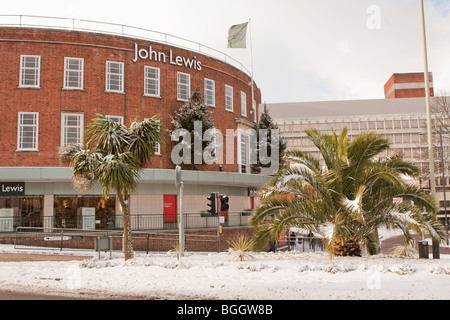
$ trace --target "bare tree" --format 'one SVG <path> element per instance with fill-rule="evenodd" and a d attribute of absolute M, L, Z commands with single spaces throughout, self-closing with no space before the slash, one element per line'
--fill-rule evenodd
<path fill-rule="evenodd" d="M 438 96 L 433 97 L 431 103 L 431 110 L 433 121 L 433 126 L 434 132 L 439 132 L 439 126 L 446 132 L 450 134 L 450 98 L 449 93 L 444 91 Z"/>

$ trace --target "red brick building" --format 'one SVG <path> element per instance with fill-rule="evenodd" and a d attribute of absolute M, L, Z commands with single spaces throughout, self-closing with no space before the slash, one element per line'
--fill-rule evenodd
<path fill-rule="evenodd" d="M 425 97 L 425 87 L 424 72 L 420 73 L 394 73 L 389 79 L 384 86 L 385 98 L 389 99 L 404 98 L 408 98 Z M 431 97 L 434 96 L 433 83 L 433 77 L 431 72 L 429 73 L 430 95 Z"/>
<path fill-rule="evenodd" d="M 162 44 L 116 36 L 68 31 L 16 28 L 2 28 L 0 44 L 0 72 L 2 83 L 0 94 L 0 106 L 4 123 L 0 130 L 0 143 L 2 150 L 0 157 L 0 166 L 60 166 L 55 147 L 81 139 L 84 127 L 99 113 L 113 117 L 127 126 L 139 115 L 141 119 L 160 114 L 164 128 L 172 128 L 170 117 L 180 108 L 196 87 L 200 89 L 211 106 L 216 128 L 222 132 L 228 129 L 237 129 L 239 123 L 250 128 L 255 125 L 257 110 L 252 110 L 250 78 L 247 74 L 226 63 L 201 54 Z M 161 150 L 161 156 L 155 157 L 149 167 L 154 168 L 169 169 L 174 167 L 166 150 Z M 36 121 L 36 126 L 20 127 L 19 115 L 26 121 Z M 239 172 L 237 164 L 223 164 L 224 171 Z M 261 100 L 260 90 L 255 86 L 255 107 Z M 78 122 L 78 127 L 65 127 L 64 120 Z M 34 130 L 34 136 L 21 136 L 23 130 Z M 172 146 L 169 135 L 166 135 L 166 149 Z M 77 137 L 71 136 L 67 129 L 79 131 Z M 217 164 L 200 170 L 219 170 Z M 237 159 L 236 149 L 223 152 L 234 152 Z M 231 105 L 225 106 L 228 98 Z M 34 139 L 30 144 L 27 139 Z"/>
<path fill-rule="evenodd" d="M 95 208 L 96 221 L 101 220 L 99 211 L 109 209 L 113 217 L 119 209 L 113 197 L 109 204 L 101 200 L 99 188 L 85 195 L 79 195 L 70 184 L 71 169 L 60 163 L 57 154 L 58 147 L 69 143 L 82 141 L 84 130 L 97 112 L 129 126 L 137 116 L 143 120 L 159 113 L 163 128 L 172 129 L 171 118 L 190 96 L 193 90 L 198 87 L 212 111 L 215 125 L 224 135 L 227 129 L 244 130 L 256 127 L 257 106 L 261 103 L 261 93 L 255 83 L 251 89 L 252 80 L 248 74 L 228 63 L 205 54 L 162 43 L 122 36 L 98 33 L 36 28 L 0 27 L 0 181 L 7 190 L 25 189 L 18 193 L 0 193 L 0 219 L 14 217 L 14 225 L 22 225 L 25 217 L 36 215 L 40 225 L 69 226 L 68 222 L 77 224 L 86 208 Z M 254 205 L 249 190 L 262 185 L 264 177 L 249 174 L 249 163 L 243 160 L 244 167 L 237 160 L 247 156 L 237 135 L 233 146 L 223 150 L 224 154 L 233 154 L 234 162 L 199 166 L 199 171 L 185 172 L 186 211 L 199 213 L 206 204 L 206 197 L 210 192 L 219 191 L 230 195 L 230 211 L 241 211 Z M 167 207 L 177 210 L 176 190 L 172 182 L 175 167 L 169 156 L 173 145 L 167 132 L 164 147 L 159 146 L 159 151 L 143 174 L 141 183 L 131 199 L 132 215 L 164 214 Z"/>

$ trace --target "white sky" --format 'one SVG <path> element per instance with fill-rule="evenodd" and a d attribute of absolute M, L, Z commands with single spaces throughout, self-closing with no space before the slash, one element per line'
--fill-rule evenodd
<path fill-rule="evenodd" d="M 383 85 L 393 73 L 424 72 L 420 9 L 420 0 L 245 0 L 157 0 L 80 0 L 76 1 L 32 0 L 15 0 L 2 4 L 2 14 L 42 15 L 86 19 L 123 24 L 164 32 L 192 40 L 224 52 L 240 61 L 250 69 L 250 49 L 227 49 L 227 34 L 229 26 L 251 20 L 255 80 L 262 91 L 263 101 L 268 103 L 335 100 L 384 98 Z M 433 72 L 435 92 L 450 91 L 450 0 L 425 0 L 429 71 Z"/>

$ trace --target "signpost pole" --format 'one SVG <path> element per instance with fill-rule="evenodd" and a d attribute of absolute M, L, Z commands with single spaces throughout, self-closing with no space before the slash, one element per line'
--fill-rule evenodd
<path fill-rule="evenodd" d="M 179 189 L 179 241 L 180 257 L 184 257 L 185 245 L 185 232 L 183 212 L 183 185 L 181 173 L 181 168 L 180 166 L 176 166 L 176 185 Z"/>
<path fill-rule="evenodd" d="M 218 192 L 215 193 L 216 199 L 216 204 L 217 222 L 217 232 L 218 248 L 218 252 L 219 254 L 221 250 L 220 231 L 220 225 L 221 227 L 220 221 L 221 217 L 220 210 L 220 196 Z"/>

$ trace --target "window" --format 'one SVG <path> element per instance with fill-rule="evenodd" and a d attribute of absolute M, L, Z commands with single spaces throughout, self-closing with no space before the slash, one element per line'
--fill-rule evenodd
<path fill-rule="evenodd" d="M 9 211 L 12 215 L 7 218 L 2 218 L 0 221 L 2 221 L 0 225 L 1 231 L 7 231 L 14 232 L 16 226 L 37 227 L 42 227 L 43 220 L 42 216 L 43 212 L 43 195 L 25 196 L 11 196 L 3 195 L 0 199 L 0 207 L 7 212 Z"/>
<path fill-rule="evenodd" d="M 177 99 L 180 100 L 185 101 L 189 100 L 190 90 L 190 74 L 187 74 L 178 72 L 177 81 Z"/>
<path fill-rule="evenodd" d="M 62 138 L 61 138 L 63 146 L 73 143 L 80 143 L 83 138 L 83 134 L 84 118 L 82 113 L 63 113 L 62 116 Z"/>
<path fill-rule="evenodd" d="M 152 143 L 152 147 L 153 145 L 155 155 L 161 155 L 160 144 L 161 143 L 153 142 Z M 160 120 L 157 120 L 156 123 L 160 123 Z"/>
<path fill-rule="evenodd" d="M 404 143 L 402 141 L 402 134 L 394 134 L 394 143 L 396 144 L 400 144 Z"/>
<path fill-rule="evenodd" d="M 241 134 L 240 137 L 240 172 L 242 173 L 246 173 L 247 171 L 247 161 L 246 136 L 243 134 Z"/>
<path fill-rule="evenodd" d="M 39 88 L 40 84 L 40 56 L 33 56 L 23 55 L 21 56 L 20 79 L 20 87 L 35 88 Z"/>
<path fill-rule="evenodd" d="M 160 143 L 154 142 L 152 142 L 152 145 L 154 149 L 154 154 L 157 155 L 161 155 L 161 152 L 160 147 L 161 149 Z M 160 120 L 156 120 L 155 123 L 160 123 Z M 149 118 L 145 118 L 144 121 L 149 120 Z"/>
<path fill-rule="evenodd" d="M 247 117 L 247 102 L 246 93 L 241 91 L 241 115 L 245 117 Z"/>
<path fill-rule="evenodd" d="M 64 81 L 64 89 L 83 89 L 83 83 L 84 63 L 84 59 L 80 58 L 73 58 L 67 57 L 65 58 Z"/>
<path fill-rule="evenodd" d="M 38 112 L 19 112 L 18 123 L 18 143 L 17 148 L 21 151 L 38 151 Z"/>
<path fill-rule="evenodd" d="M 108 92 L 112 92 L 123 93 L 124 91 L 124 78 L 123 74 L 124 68 L 124 64 L 120 62 L 115 62 L 107 61 L 106 70 L 106 91 Z"/>
<path fill-rule="evenodd" d="M 113 229 L 122 227 L 121 218 L 116 220 L 116 197 L 112 196 L 105 198 L 100 196 L 78 195 L 55 195 L 53 204 L 54 208 L 54 227 L 59 228 L 96 229 L 94 228 L 105 229 Z"/>
<path fill-rule="evenodd" d="M 209 79 L 205 79 L 205 104 L 209 106 L 215 106 L 215 83 L 214 81 Z"/>
<path fill-rule="evenodd" d="M 155 67 L 145 66 L 144 71 L 144 95 L 148 96 L 159 97 L 160 97 L 160 69 Z"/>
<path fill-rule="evenodd" d="M 233 88 L 230 86 L 226 85 L 225 88 L 225 110 L 229 111 L 233 111 Z"/>
<path fill-rule="evenodd" d="M 361 120 L 360 123 L 360 130 L 368 130 L 368 125 L 366 120 Z"/>
<path fill-rule="evenodd" d="M 105 116 L 108 120 L 109 119 L 116 123 L 123 125 L 123 116 L 115 116 L 107 115 Z"/>

